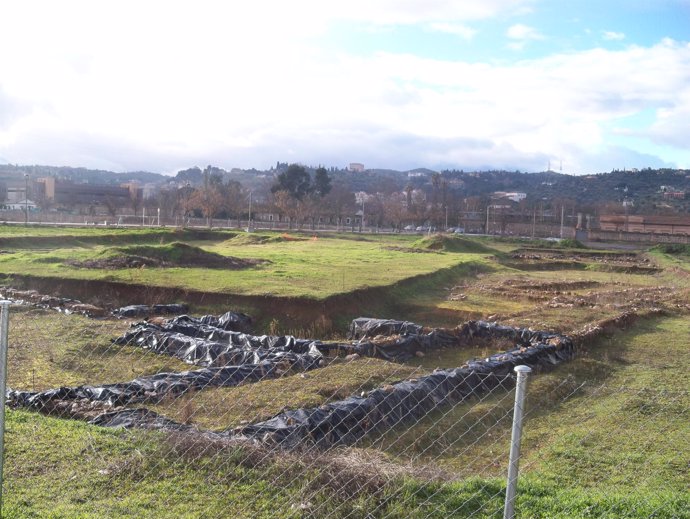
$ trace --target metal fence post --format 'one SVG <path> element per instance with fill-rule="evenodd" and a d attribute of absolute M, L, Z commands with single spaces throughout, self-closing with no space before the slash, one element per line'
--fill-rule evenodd
<path fill-rule="evenodd" d="M 517 487 L 521 437 L 522 431 L 523 406 L 526 392 L 527 380 L 528 375 L 532 370 L 527 366 L 522 365 L 514 367 L 514 370 L 517 374 L 517 380 L 515 394 L 514 413 L 512 431 L 509 463 L 506 494 L 504 512 L 504 519 L 513 519 L 515 514 L 514 509 L 514 503 Z"/>
<path fill-rule="evenodd" d="M 0 402 L 0 516 L 2 515 L 3 503 L 3 480 L 4 458 L 4 440 L 5 418 L 6 385 L 7 375 L 7 362 L 8 340 L 10 301 L 0 301 Z"/>
<path fill-rule="evenodd" d="M 5 458 L 5 395 L 7 384 L 7 347 L 8 343 L 7 339 L 10 326 L 10 301 L 0 301 L 0 390 L 2 393 L 0 395 L 0 516 L 2 516 L 2 491 L 3 473 Z"/>

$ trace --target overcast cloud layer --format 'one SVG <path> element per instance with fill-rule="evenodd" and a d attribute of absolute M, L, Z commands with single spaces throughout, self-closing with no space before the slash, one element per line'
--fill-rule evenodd
<path fill-rule="evenodd" d="M 596 2 L 599 13 L 584 1 L 573 1 L 566 12 L 553 6 L 562 2 L 515 0 L 434 0 L 401 2 L 392 0 L 209 2 L 0 1 L 0 158 L 13 163 L 84 166 L 122 171 L 143 169 L 167 173 L 193 165 L 266 168 L 280 161 L 343 166 L 354 161 L 381 168 L 500 168 L 540 171 L 550 165 L 567 173 L 589 173 L 627 167 L 690 167 L 690 47 L 690 8 L 684 0 Z"/>

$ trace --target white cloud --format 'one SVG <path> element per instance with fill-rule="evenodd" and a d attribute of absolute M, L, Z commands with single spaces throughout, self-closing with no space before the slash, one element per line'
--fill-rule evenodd
<path fill-rule="evenodd" d="M 625 34 L 621 32 L 607 31 L 602 32 L 602 36 L 605 40 L 612 41 L 621 41 L 625 39 Z"/>
<path fill-rule="evenodd" d="M 477 34 L 477 30 L 463 24 L 440 22 L 434 22 L 429 25 L 430 29 L 434 31 L 452 34 L 456 35 L 466 40 L 470 40 Z"/>
<path fill-rule="evenodd" d="M 453 22 L 479 20 L 499 15 L 523 14 L 530 11 L 536 0 L 426 0 L 422 2 L 415 0 L 378 0 L 374 2 L 367 0 L 350 0 L 346 2 L 315 2 L 315 5 L 327 12 L 329 16 L 379 24 L 415 24 L 431 22 Z"/>
<path fill-rule="evenodd" d="M 517 40 L 537 40 L 544 39 L 544 36 L 538 32 L 535 28 L 522 24 L 514 24 L 508 28 L 506 34 L 509 38 Z"/>
<path fill-rule="evenodd" d="M 329 3 L 313 1 L 232 3 L 142 3 L 125 0 L 113 4 L 62 2 L 41 4 L 42 17 L 35 17 L 36 5 L 25 1 L 3 6 L 7 21 L 0 36 L 0 155 L 13 162 L 83 165 L 121 170 L 146 168 L 165 172 L 189 164 L 213 163 L 227 167 L 264 167 L 285 159 L 343 165 L 353 159 L 387 167 L 442 166 L 542 169 L 548 157 L 560 157 L 577 172 L 592 166 L 594 159 L 613 160 L 606 134 L 617 120 L 644 110 L 657 110 L 656 122 L 641 137 L 688 150 L 690 130 L 684 122 L 690 118 L 690 46 L 667 40 L 651 47 L 631 46 L 619 51 L 595 49 L 518 62 L 480 63 L 430 59 L 388 52 L 358 58 L 320 45 L 330 20 L 349 19 L 376 24 L 411 23 L 418 15 L 420 25 L 471 37 L 464 22 L 531 4 L 519 1 L 421 2 L 380 2 L 368 14 L 363 1 Z M 543 36 L 532 27 L 516 24 L 507 31 L 516 46 Z M 28 25 L 36 37 L 25 36 Z"/>

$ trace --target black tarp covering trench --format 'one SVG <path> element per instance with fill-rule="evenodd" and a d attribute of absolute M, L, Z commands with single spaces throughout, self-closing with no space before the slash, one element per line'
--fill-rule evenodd
<path fill-rule="evenodd" d="M 319 350 L 323 348 L 322 342 L 308 339 L 300 339 L 290 336 L 252 335 L 237 331 L 222 328 L 233 327 L 237 320 L 223 320 L 229 313 L 218 318 L 209 315 L 202 318 L 192 318 L 188 316 L 181 316 L 159 324 L 144 322 L 134 324 L 132 328 L 116 339 L 114 343 L 120 345 L 135 345 L 160 354 L 170 355 L 190 364 L 219 367 L 233 364 L 237 365 L 258 362 L 260 351 L 275 352 L 289 352 L 299 354 L 307 354 L 321 357 Z"/>
<path fill-rule="evenodd" d="M 420 378 L 401 382 L 317 407 L 285 411 L 268 420 L 223 433 L 227 437 L 246 438 L 274 443 L 289 448 L 307 442 L 324 447 L 352 444 L 370 433 L 380 433 L 400 424 L 410 423 L 441 407 L 458 403 L 468 398 L 485 394 L 500 386 L 508 388 L 513 382 L 513 368 L 519 364 L 538 369 L 547 369 L 572 359 L 575 355 L 575 346 L 570 338 L 554 333 L 507 327 L 481 321 L 467 323 L 453 332 L 433 330 L 429 334 L 400 336 L 431 347 L 465 341 L 475 337 L 510 339 L 517 345 L 512 350 L 469 362 L 459 368 L 440 370 Z M 143 377 L 124 383 L 56 389 L 41 392 L 9 391 L 8 398 L 10 405 L 40 409 L 53 400 L 92 400 L 117 405 L 156 401 L 163 397 L 211 387 L 230 386 L 282 375 L 288 368 L 313 369 L 318 367 L 322 359 L 319 349 L 321 342 L 263 336 L 255 342 L 241 343 L 248 349 L 240 354 L 251 356 L 253 362 L 240 365 L 213 367 L 179 373 L 164 373 Z M 152 413 L 134 413 L 130 410 L 123 410 L 124 415 L 109 413 L 93 420 L 96 424 L 118 426 L 164 427 L 175 423 Z M 148 322 L 134 327 L 126 342 L 142 339 L 149 348 L 166 342 L 151 342 L 157 333 L 174 334 Z M 193 323 L 196 329 L 226 340 L 245 335 Z M 408 353 L 397 340 L 389 344 L 391 357 L 401 356 L 395 351 Z M 184 321 L 169 324 L 171 328 L 190 325 Z M 208 358 L 214 357 L 207 347 Z M 436 343 L 431 337 L 442 337 Z"/>
<path fill-rule="evenodd" d="M 492 323 L 472 323 L 467 331 L 480 336 L 495 334 L 501 337 L 510 335 L 524 342 L 511 351 L 493 355 L 485 359 L 469 361 L 464 367 L 447 370 L 440 370 L 415 380 L 400 382 L 387 387 L 374 390 L 363 396 L 354 396 L 314 408 L 286 411 L 268 420 L 230 431 L 226 435 L 233 437 L 245 437 L 279 444 L 288 448 L 307 442 L 323 447 L 352 444 L 370 433 L 380 434 L 397 425 L 416 421 L 428 413 L 445 405 L 456 404 L 470 397 L 485 394 L 499 386 L 509 387 L 513 382 L 513 368 L 518 365 L 526 365 L 536 369 L 547 369 L 572 359 L 575 355 L 574 343 L 567 337 L 555 334 L 497 326 Z"/>

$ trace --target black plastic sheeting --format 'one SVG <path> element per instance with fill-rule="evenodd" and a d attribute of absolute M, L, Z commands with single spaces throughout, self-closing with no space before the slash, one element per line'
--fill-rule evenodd
<path fill-rule="evenodd" d="M 511 339 L 516 345 L 512 350 L 485 358 L 472 360 L 458 368 L 436 371 L 430 375 L 378 388 L 360 396 L 354 396 L 317 407 L 285 411 L 268 420 L 222 433 L 223 437 L 240 438 L 277 444 L 285 448 L 292 448 L 307 442 L 323 447 L 353 444 L 369 434 L 380 434 L 395 426 L 416 421 L 432 411 L 487 393 L 500 386 L 508 389 L 514 382 L 513 367 L 524 364 L 538 370 L 551 368 L 573 358 L 576 352 L 573 342 L 569 337 L 554 333 L 502 326 L 484 321 L 471 321 L 453 331 L 435 330 L 422 335 L 409 334 L 396 337 L 388 354 L 399 359 L 409 346 L 408 341 L 415 341 L 414 348 L 465 343 L 475 337 Z M 159 325 L 139 323 L 117 340 L 120 344 L 131 343 L 199 363 L 219 362 L 226 355 L 237 364 L 176 373 L 164 373 L 136 378 L 130 382 L 92 386 L 66 387 L 39 392 L 8 391 L 8 403 L 13 406 L 42 409 L 54 401 L 96 401 L 115 406 L 158 401 L 164 397 L 212 387 L 229 387 L 284 375 L 290 369 L 308 370 L 318 368 L 322 363 L 321 349 L 331 349 L 333 345 L 291 337 L 255 336 L 224 330 L 185 316 Z M 186 427 L 150 411 L 126 409 L 101 414 L 90 422 L 102 426 L 177 429 Z M 351 346 L 381 354 L 379 346 L 366 341 Z M 397 324 L 391 321 L 391 331 L 403 331 L 411 323 Z M 178 330 L 192 330 L 204 338 L 185 336 Z"/>
<path fill-rule="evenodd" d="M 386 319 L 381 319 L 360 317 L 352 321 L 348 333 L 348 339 L 353 340 L 358 340 L 366 338 L 372 338 L 379 335 L 389 336 L 394 335 L 421 335 L 423 331 L 423 327 L 411 322 Z"/>
<path fill-rule="evenodd" d="M 341 350 L 357 353 L 363 356 L 377 357 L 396 362 L 404 362 L 430 350 L 458 346 L 462 344 L 460 337 L 452 331 L 441 329 L 435 329 L 428 333 L 416 335 L 414 334 L 398 336 L 389 341 L 380 342 L 363 340 L 353 345 L 340 345 Z"/>
<path fill-rule="evenodd" d="M 211 368 L 175 373 L 163 373 L 140 377 L 128 382 L 92 386 L 64 387 L 39 392 L 19 391 L 10 390 L 7 395 L 9 405 L 16 407 L 26 407 L 40 410 L 53 400 L 84 400 L 102 402 L 114 406 L 145 402 L 156 402 L 167 396 L 184 394 L 189 391 L 197 391 L 213 387 L 230 387 L 281 376 L 291 369 L 303 371 L 314 369 L 320 366 L 322 358 L 318 351 L 314 350 L 304 354 L 281 351 L 272 351 L 261 349 L 254 352 L 258 359 L 257 363 Z"/>
<path fill-rule="evenodd" d="M 166 324 L 171 326 L 176 325 L 180 326 L 185 325 L 198 326 L 205 325 L 221 329 L 227 331 L 237 331 L 247 333 L 251 331 L 253 321 L 251 317 L 245 314 L 232 311 L 228 311 L 220 316 L 206 315 L 199 318 L 191 317 L 187 315 L 183 315 L 170 319 Z"/>
<path fill-rule="evenodd" d="M 166 418 L 150 410 L 143 408 L 135 408 L 115 411 L 104 413 L 89 421 L 90 424 L 105 427 L 126 428 L 124 429 L 137 428 L 182 432 L 199 432 L 193 426 L 181 424 Z"/>
<path fill-rule="evenodd" d="M 189 311 L 189 307 L 184 304 L 160 304 L 156 305 L 130 305 L 113 310 L 112 315 L 123 318 L 140 317 L 145 317 L 155 315 L 176 315 L 183 314 Z"/>
<path fill-rule="evenodd" d="M 187 363 L 204 366 L 223 366 L 231 364 L 242 364 L 257 361 L 257 355 L 261 356 L 263 352 L 288 352 L 321 357 L 320 350 L 324 348 L 323 343 L 307 339 L 300 339 L 290 336 L 275 336 L 267 335 L 257 336 L 221 328 L 208 323 L 213 323 L 228 327 L 234 326 L 240 321 L 233 316 L 245 314 L 233 314 L 229 312 L 218 318 L 208 316 L 197 318 L 182 316 L 170 320 L 160 325 L 147 322 L 135 323 L 131 329 L 114 341 L 118 345 L 135 345 L 162 354 L 173 356 Z"/>
<path fill-rule="evenodd" d="M 436 349 L 458 347 L 467 344 L 472 338 L 507 339 L 523 346 L 545 341 L 560 336 L 548 332 L 503 326 L 483 321 L 470 321 L 454 329 L 428 329 L 410 322 L 359 317 L 351 322 L 348 338 L 360 340 L 351 344 L 338 345 L 340 349 L 363 356 L 372 356 L 398 362 L 405 362 L 416 356 Z"/>
<path fill-rule="evenodd" d="M 493 355 L 485 359 L 469 361 L 464 367 L 448 370 L 439 370 L 430 375 L 370 391 L 366 396 L 354 396 L 315 408 L 286 411 L 268 420 L 228 432 L 227 436 L 238 436 L 278 444 L 288 449 L 307 442 L 323 447 L 352 444 L 371 433 L 380 434 L 395 426 L 416 421 L 432 411 L 444 406 L 458 403 L 470 397 L 482 395 L 501 385 L 507 388 L 514 383 L 513 370 L 516 365 L 526 365 L 536 369 L 547 369 L 572 359 L 575 355 L 575 346 L 570 338 L 556 334 L 504 327 L 482 321 L 469 323 L 462 327 L 464 333 L 473 336 L 514 338 L 518 343 L 514 350 Z"/>
<path fill-rule="evenodd" d="M 339 345 L 342 350 L 364 356 L 370 356 L 382 358 L 389 361 L 404 362 L 431 350 L 458 346 L 463 344 L 459 329 L 428 329 L 411 322 L 361 317 L 352 321 L 349 330 L 348 339 L 360 339 L 348 345 Z"/>
<path fill-rule="evenodd" d="M 83 304 L 80 300 L 69 298 L 53 296 L 41 294 L 34 290 L 19 290 L 12 288 L 0 288 L 0 299 L 9 301 L 13 304 L 23 306 L 29 306 L 42 309 L 49 309 L 66 314 L 79 314 L 88 317 L 100 317 L 105 315 L 106 311 L 98 307 L 87 304 Z"/>

